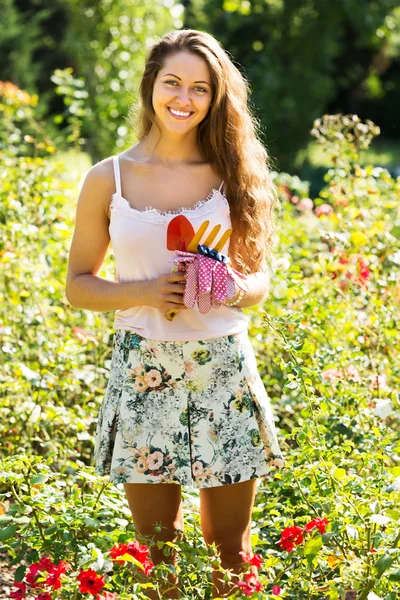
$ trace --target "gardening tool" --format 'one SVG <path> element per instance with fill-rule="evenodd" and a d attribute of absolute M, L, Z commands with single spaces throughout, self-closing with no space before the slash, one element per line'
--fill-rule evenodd
<path fill-rule="evenodd" d="M 189 220 L 183 215 L 178 215 L 169 222 L 167 229 L 167 249 L 173 251 L 178 250 L 185 251 L 189 245 L 195 234 L 194 228 Z M 186 268 L 184 263 L 179 263 L 181 264 L 173 263 L 172 272 L 179 272 L 177 271 L 185 272 Z"/>
<path fill-rule="evenodd" d="M 186 284 L 185 295 L 186 299 L 185 306 L 193 306 L 198 298 L 198 290 L 197 277 L 200 269 L 202 274 L 206 274 L 206 281 L 212 280 L 213 273 L 217 276 L 219 284 L 226 285 L 227 277 L 227 270 L 222 274 L 221 267 L 216 267 L 215 260 L 216 256 L 224 246 L 232 232 L 231 228 L 226 230 L 220 238 L 216 245 L 212 249 L 208 246 L 213 242 L 221 227 L 221 224 L 215 225 L 202 246 L 199 242 L 209 226 L 209 221 L 204 221 L 190 242 L 186 252 L 179 249 L 175 250 L 178 256 L 176 260 L 179 265 L 187 261 L 190 264 L 197 255 L 203 255 L 201 258 L 190 265 L 190 285 Z M 209 298 L 202 297 L 201 310 L 203 314 L 209 311 L 212 306 L 216 308 L 220 306 L 220 302 L 210 294 Z M 164 314 L 168 320 L 172 320 L 178 313 L 180 309 L 170 309 Z M 234 292 L 234 288 L 233 281 L 228 281 L 228 297 L 232 297 L 231 292 Z M 228 257 L 224 257 L 226 263 L 230 261 Z M 207 252 L 209 257 L 204 256 Z M 227 289 L 225 286 L 225 295 Z M 211 259 L 211 263 L 207 262 Z"/>
<path fill-rule="evenodd" d="M 172 251 L 177 250 L 186 250 L 188 247 L 195 234 L 194 229 L 190 221 L 183 215 L 178 215 L 169 222 L 167 230 L 167 249 Z"/>

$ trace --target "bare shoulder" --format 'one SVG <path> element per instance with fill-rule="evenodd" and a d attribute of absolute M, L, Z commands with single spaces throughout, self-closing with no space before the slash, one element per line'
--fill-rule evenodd
<path fill-rule="evenodd" d="M 106 215 L 108 215 L 108 210 L 112 195 L 115 191 L 115 182 L 112 156 L 95 164 L 86 172 L 81 190 L 81 193 L 88 193 L 89 191 L 91 197 L 96 197 L 103 209 Z"/>

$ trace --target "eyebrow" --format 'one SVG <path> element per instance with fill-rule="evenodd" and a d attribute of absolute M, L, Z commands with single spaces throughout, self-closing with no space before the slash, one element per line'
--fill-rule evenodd
<path fill-rule="evenodd" d="M 162 76 L 173 76 L 180 80 L 181 82 L 181 78 L 176 75 L 175 75 L 171 73 L 168 73 Z M 202 80 L 200 81 L 196 81 L 193 83 L 204 83 L 208 85 L 212 85 L 206 81 Z"/>

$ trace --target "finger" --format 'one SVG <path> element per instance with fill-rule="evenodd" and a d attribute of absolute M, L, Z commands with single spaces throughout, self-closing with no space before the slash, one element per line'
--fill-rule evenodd
<path fill-rule="evenodd" d="M 186 271 L 182 271 L 180 272 L 172 272 L 170 275 L 170 280 L 173 281 L 181 280 L 185 278 L 186 276 Z"/>
<path fill-rule="evenodd" d="M 169 294 L 166 296 L 166 300 L 171 302 L 175 302 L 175 303 L 180 305 L 184 303 L 183 300 L 183 296 L 176 294 Z"/>
<path fill-rule="evenodd" d="M 171 294 L 175 293 L 178 294 L 183 294 L 185 290 L 186 285 L 175 283 L 177 284 L 170 285 L 166 291 Z"/>

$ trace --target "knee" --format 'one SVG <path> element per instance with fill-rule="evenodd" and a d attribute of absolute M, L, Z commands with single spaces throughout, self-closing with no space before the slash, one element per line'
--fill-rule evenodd
<path fill-rule="evenodd" d="M 135 523 L 137 532 L 143 537 L 150 537 L 162 541 L 172 541 L 181 537 L 181 533 L 184 529 L 184 522 L 180 519 L 174 519 L 170 520 L 165 520 L 157 522 L 152 520 L 145 522 Z"/>
<path fill-rule="evenodd" d="M 250 532 L 246 531 L 223 531 L 216 529 L 218 530 L 208 530 L 203 532 L 203 536 L 206 543 L 209 546 L 215 543 L 217 549 L 220 555 L 223 568 L 228 568 L 240 565 L 243 561 L 239 553 L 239 552 L 243 551 L 247 553 L 251 551 L 251 547 Z"/>

